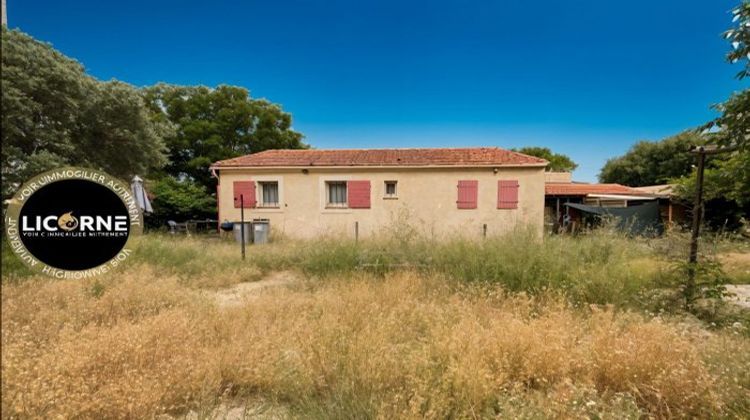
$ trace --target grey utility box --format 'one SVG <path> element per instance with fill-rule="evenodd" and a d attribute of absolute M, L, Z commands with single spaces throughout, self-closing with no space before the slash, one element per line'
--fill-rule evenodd
<path fill-rule="evenodd" d="M 253 223 L 253 242 L 256 244 L 267 244 L 270 230 L 270 221 L 267 219 L 254 219 L 252 223 Z"/>
<path fill-rule="evenodd" d="M 244 227 L 244 240 L 247 245 L 253 242 L 253 238 L 252 223 L 247 221 L 243 224 L 239 222 L 234 222 L 233 227 L 234 238 L 237 243 L 242 243 L 242 227 Z"/>

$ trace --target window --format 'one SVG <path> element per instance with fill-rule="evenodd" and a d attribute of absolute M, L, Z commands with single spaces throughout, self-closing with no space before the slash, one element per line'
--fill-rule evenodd
<path fill-rule="evenodd" d="M 278 182 L 274 181 L 272 182 L 259 182 L 260 190 L 260 207 L 279 207 L 279 197 Z"/>
<path fill-rule="evenodd" d="M 326 203 L 327 207 L 347 207 L 347 183 L 342 181 L 330 181 L 326 182 L 327 194 L 327 201 Z"/>
<path fill-rule="evenodd" d="M 397 181 L 385 181 L 385 198 L 396 198 L 397 196 Z"/>

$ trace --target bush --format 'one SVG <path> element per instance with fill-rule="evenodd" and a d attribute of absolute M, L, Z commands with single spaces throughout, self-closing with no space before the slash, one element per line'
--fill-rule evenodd
<path fill-rule="evenodd" d="M 151 191 L 155 197 L 152 203 L 154 212 L 146 217 L 146 222 L 152 227 L 165 227 L 167 220 L 183 221 L 191 219 L 201 220 L 214 217 L 216 210 L 216 199 L 201 185 L 189 180 L 180 181 L 170 176 L 166 176 L 154 182 Z"/>

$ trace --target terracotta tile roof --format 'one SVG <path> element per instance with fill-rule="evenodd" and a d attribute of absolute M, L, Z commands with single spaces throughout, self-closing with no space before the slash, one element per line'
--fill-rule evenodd
<path fill-rule="evenodd" d="M 664 184 L 660 185 L 655 185 L 649 186 L 635 187 L 635 189 L 643 193 L 650 194 L 657 196 L 666 197 L 674 196 L 675 184 Z"/>
<path fill-rule="evenodd" d="M 643 195 L 643 192 L 630 187 L 625 186 L 618 184 L 599 184 L 577 183 L 545 183 L 545 195 L 576 196 L 585 196 L 589 194 L 639 195 Z"/>
<path fill-rule="evenodd" d="M 320 166 L 482 166 L 526 165 L 545 166 L 547 161 L 543 159 L 495 147 L 485 147 L 481 148 L 423 148 L 401 149 L 370 149 L 292 150 L 286 149 L 265 151 L 216 162 L 211 166 L 215 168 L 244 167 L 279 167 L 298 166 L 303 167 Z"/>

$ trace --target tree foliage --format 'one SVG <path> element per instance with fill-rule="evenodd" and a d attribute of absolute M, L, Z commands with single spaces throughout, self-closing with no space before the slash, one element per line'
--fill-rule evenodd
<path fill-rule="evenodd" d="M 744 62 L 744 68 L 737 74 L 737 78 L 741 79 L 750 75 L 750 1 L 744 0 L 732 11 L 733 19 L 735 26 L 729 29 L 724 33 L 724 37 L 730 42 L 732 49 L 727 55 L 727 60 L 732 63 Z"/>
<path fill-rule="evenodd" d="M 202 219 L 215 217 L 216 209 L 216 200 L 206 190 L 203 186 L 191 180 L 178 180 L 168 175 L 149 185 L 150 191 L 154 196 L 152 203 L 154 212 L 147 221 L 153 226 L 163 226 L 167 220 L 173 219 L 177 221 L 192 219 Z"/>
<path fill-rule="evenodd" d="M 713 107 L 722 114 L 702 128 L 718 128 L 718 134 L 717 138 L 722 145 L 730 145 L 742 149 L 750 155 L 750 88 L 735 93 L 725 102 Z M 725 32 L 725 38 L 730 41 L 732 48 L 727 55 L 727 61 L 733 64 L 740 63 L 744 68 L 737 74 L 737 78 L 741 80 L 750 75 L 750 1 L 745 0 L 732 11 L 734 26 Z"/>
<path fill-rule="evenodd" d="M 169 131 L 167 126 L 151 120 L 138 89 L 120 82 L 101 82 L 87 75 L 82 65 L 58 52 L 48 44 L 40 42 L 17 30 L 10 31 L 2 27 L 2 156 L 3 198 L 10 196 L 24 180 L 42 171 L 65 165 L 75 165 L 100 169 L 120 178 L 128 178 L 136 173 L 144 175 L 165 163 L 165 151 L 161 137 Z"/>
<path fill-rule="evenodd" d="M 707 200 L 724 200 L 729 203 L 723 207 L 735 207 L 745 218 L 750 210 L 750 89 L 745 89 L 731 95 L 727 101 L 713 107 L 722 114 L 704 128 L 716 128 L 715 132 L 710 134 L 713 143 L 732 148 L 731 152 L 714 156 L 710 158 L 705 174 L 705 192 Z M 730 41 L 732 50 L 727 54 L 727 61 L 733 64 L 741 63 L 743 68 L 737 75 L 738 80 L 750 76 L 750 1 L 744 0 L 732 11 L 734 26 L 725 32 L 725 38 Z M 682 196 L 691 196 L 694 189 L 695 177 L 691 176 L 680 180 Z"/>
<path fill-rule="evenodd" d="M 734 94 L 724 103 L 718 105 L 714 108 L 721 112 L 721 116 L 715 120 L 715 126 L 719 128 L 717 135 L 720 144 L 737 148 L 730 154 L 724 156 L 707 175 L 710 184 L 708 190 L 717 196 L 721 196 L 734 201 L 743 209 L 745 218 L 750 210 L 750 89 L 746 89 Z M 731 63 L 743 62 L 743 69 L 738 73 L 737 78 L 742 79 L 750 75 L 750 1 L 745 0 L 736 8 L 732 11 L 734 18 L 735 26 L 726 32 L 725 37 L 732 43 L 732 49 L 726 59 Z"/>
<path fill-rule="evenodd" d="M 290 114 L 283 111 L 280 106 L 265 100 L 251 98 L 247 89 L 240 87 L 223 85 L 213 89 L 201 86 L 195 87 L 160 84 L 146 89 L 146 96 L 149 107 L 155 119 L 172 123 L 176 128 L 173 134 L 165 138 L 169 150 L 169 162 L 165 168 L 165 172 L 179 179 L 190 179 L 210 190 L 216 185 L 207 168 L 215 161 L 270 149 L 307 147 L 302 141 L 303 135 L 291 129 L 292 119 Z"/>
<path fill-rule="evenodd" d="M 635 144 L 625 155 L 610 159 L 606 162 L 599 175 L 600 181 L 606 183 L 617 183 L 634 187 L 639 186 L 656 185 L 666 183 L 675 178 L 688 175 L 695 160 L 695 155 L 689 152 L 693 147 L 706 143 L 702 135 L 691 130 L 656 142 L 642 141 Z"/>
<path fill-rule="evenodd" d="M 578 167 L 578 166 L 568 155 L 553 153 L 549 148 L 543 147 L 525 147 L 517 149 L 511 149 L 514 151 L 525 154 L 545 159 L 550 163 L 545 170 L 549 171 L 571 172 Z"/>
<path fill-rule="evenodd" d="M 707 223 L 716 227 L 738 228 L 750 212 L 750 89 L 745 89 L 731 95 L 727 101 L 713 107 L 722 114 L 717 118 L 696 131 L 706 132 L 710 142 L 730 149 L 730 152 L 708 156 L 704 178 L 705 215 Z M 724 37 L 731 42 L 731 49 L 727 56 L 727 61 L 733 64 L 741 63 L 744 67 L 736 76 L 741 80 L 750 75 L 750 1 L 744 0 L 732 11 L 734 26 L 725 32 Z M 692 173 L 675 180 L 678 185 L 676 191 L 678 195 L 687 200 L 695 196 L 696 174 Z"/>

